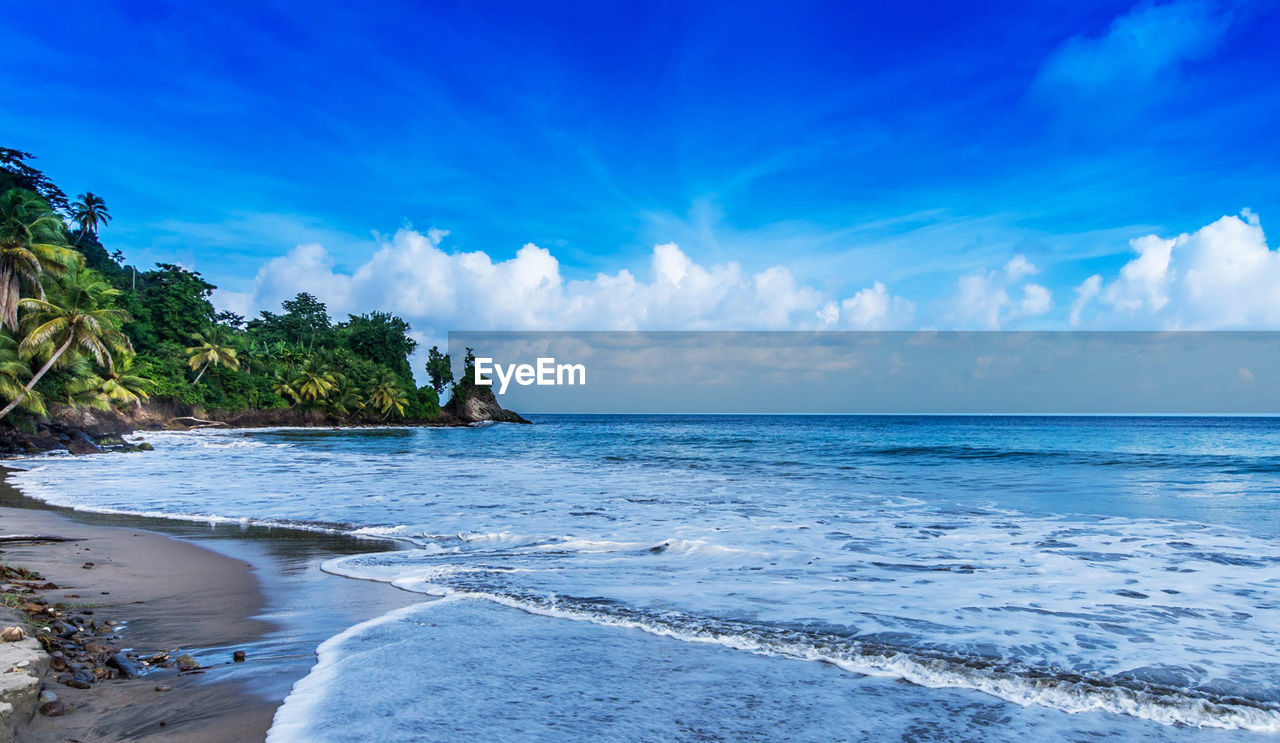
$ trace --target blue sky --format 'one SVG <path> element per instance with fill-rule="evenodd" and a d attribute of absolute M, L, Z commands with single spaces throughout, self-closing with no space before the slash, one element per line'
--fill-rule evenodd
<path fill-rule="evenodd" d="M 6 9 L 0 143 L 29 151 L 66 191 L 103 194 L 116 217 L 103 238 L 137 262 L 172 261 L 196 268 L 225 290 L 219 302 L 246 311 L 272 305 L 308 278 L 337 310 L 393 309 L 433 332 L 473 321 L 495 327 L 670 326 L 1049 327 L 1270 327 L 1280 314 L 1260 277 L 1280 278 L 1280 261 L 1262 233 L 1280 200 L 1280 98 L 1275 89 L 1277 11 L 1265 4 L 1182 1 L 1161 3 L 1068 2 L 967 4 L 815 3 L 328 3 L 64 3 L 56 14 L 33 3 Z M 783 268 L 785 304 L 751 314 Z M 1150 235 L 1177 243 L 1161 266 L 1162 241 L 1143 254 L 1130 241 Z M 442 283 L 455 309 L 421 297 L 420 287 Z M 625 271 L 640 287 L 585 282 Z M 488 268 L 448 258 L 483 250 Z M 378 283 L 387 271 L 408 272 L 399 284 Z M 493 308 L 478 306 L 515 285 Z M 1187 281 L 1209 272 L 1209 289 Z M 672 242 L 679 256 L 654 250 Z M 1073 312 L 1080 291 L 1090 303 Z"/>

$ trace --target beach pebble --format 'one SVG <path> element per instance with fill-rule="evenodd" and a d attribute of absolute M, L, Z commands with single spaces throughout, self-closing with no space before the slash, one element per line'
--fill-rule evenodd
<path fill-rule="evenodd" d="M 156 692 L 167 692 L 171 690 L 171 686 L 161 684 L 163 685 L 157 685 L 154 687 Z"/>
<path fill-rule="evenodd" d="M 85 562 L 82 566 L 83 569 L 91 569 L 95 566 L 93 562 Z"/>
<path fill-rule="evenodd" d="M 119 671 L 120 675 L 125 678 L 134 678 L 139 675 L 139 670 L 123 653 L 118 653 L 113 655 L 108 659 L 107 664 Z"/>
<path fill-rule="evenodd" d="M 245 661 L 246 657 L 246 652 L 242 650 L 238 650 L 233 652 L 233 660 L 236 662 L 241 662 Z"/>
<path fill-rule="evenodd" d="M 185 671 L 194 670 L 200 667 L 198 662 L 190 654 L 182 654 L 176 660 L 177 668 L 181 671 Z"/>
<path fill-rule="evenodd" d="M 7 642 L 16 642 L 26 638 L 26 633 L 24 629 L 18 626 L 9 626 L 0 631 L 0 641 Z"/>
<path fill-rule="evenodd" d="M 61 700 L 55 700 L 44 703 L 39 708 L 40 714 L 50 717 L 56 717 L 64 715 L 66 711 L 65 705 Z"/>
<path fill-rule="evenodd" d="M 71 678 L 64 680 L 64 684 L 72 688 L 81 689 L 87 689 L 91 688 L 91 683 L 77 678 Z"/>
<path fill-rule="evenodd" d="M 38 699 L 38 701 L 42 704 L 59 700 L 57 696 L 54 692 L 47 690 L 40 692 Z"/>

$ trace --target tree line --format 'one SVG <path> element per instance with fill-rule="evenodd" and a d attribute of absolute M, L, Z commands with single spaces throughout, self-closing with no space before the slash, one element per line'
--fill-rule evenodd
<path fill-rule="evenodd" d="M 333 323 L 324 304 L 305 291 L 283 303 L 280 312 L 264 311 L 252 319 L 216 310 L 210 299 L 215 287 L 195 271 L 164 262 L 144 271 L 126 263 L 121 251 L 108 252 L 100 238 L 112 218 L 104 199 L 88 191 L 71 200 L 33 164 L 31 154 L 0 147 L 0 404 L 0 422 L 30 431 L 57 405 L 102 410 L 139 406 L 152 397 L 227 412 L 295 407 L 316 411 L 336 423 L 432 419 L 440 414 L 440 396 L 453 381 L 448 355 L 432 347 L 427 358 L 428 386 L 416 386 L 409 359 L 418 346 L 405 319 L 376 310 Z"/>

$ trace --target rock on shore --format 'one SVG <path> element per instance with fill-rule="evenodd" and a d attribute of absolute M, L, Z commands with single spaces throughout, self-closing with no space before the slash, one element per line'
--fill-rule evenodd
<path fill-rule="evenodd" d="M 14 642 L 0 642 L 0 743 L 10 743 L 14 740 L 15 728 L 24 724 L 32 718 L 38 705 L 42 678 L 48 669 L 50 659 L 36 639 L 28 636 Z M 0 608 L 0 625 L 21 625 L 21 620 L 17 614 L 7 609 Z"/>
<path fill-rule="evenodd" d="M 452 399 L 444 406 L 443 413 L 467 424 L 485 422 L 503 422 L 527 424 L 531 422 L 514 412 L 504 409 L 499 405 L 491 387 L 477 386 L 470 389 L 465 399 Z"/>

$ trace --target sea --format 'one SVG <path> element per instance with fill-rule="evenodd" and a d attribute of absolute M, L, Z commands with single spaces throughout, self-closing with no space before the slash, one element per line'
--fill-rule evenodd
<path fill-rule="evenodd" d="M 155 451 L 113 456 L 45 456 L 16 461 L 12 481 L 31 497 L 80 510 L 330 531 L 396 542 L 398 549 L 334 557 L 322 569 L 344 579 L 389 582 L 422 600 L 344 630 L 318 646 L 314 667 L 291 688 L 268 736 L 273 743 L 360 741 L 1167 741 L 1280 740 L 1280 418 L 769 416 L 541 416 L 530 426 L 502 424 L 468 428 L 268 429 L 142 433 Z"/>

